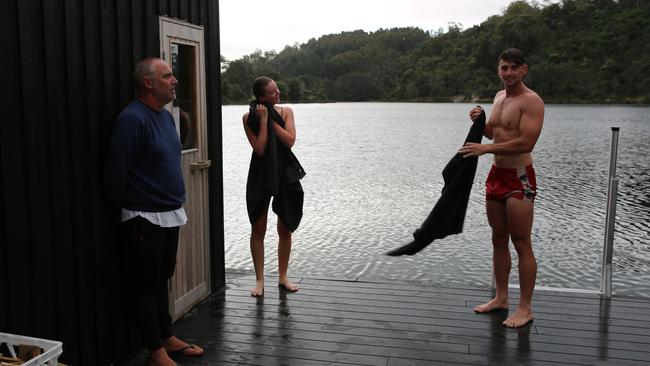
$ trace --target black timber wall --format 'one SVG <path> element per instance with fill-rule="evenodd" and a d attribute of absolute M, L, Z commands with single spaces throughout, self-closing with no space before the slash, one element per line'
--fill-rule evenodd
<path fill-rule="evenodd" d="M 5 45 L 1 59 L 5 81 L 2 94 L 3 117 L 0 123 L 0 331 L 63 341 L 64 353 L 61 361 L 75 365 L 102 365 L 126 360 L 139 350 L 139 336 L 131 321 L 133 302 L 124 289 L 125 278 L 121 275 L 124 254 L 117 239 L 117 224 L 109 219 L 101 185 L 102 172 L 112 125 L 119 111 L 135 97 L 131 75 L 134 63 L 143 57 L 160 55 L 158 15 L 164 15 L 205 26 L 209 146 L 213 167 L 210 174 L 211 239 L 213 291 L 224 285 L 222 168 L 218 0 L 3 0 L 0 6 L 0 24 Z"/>

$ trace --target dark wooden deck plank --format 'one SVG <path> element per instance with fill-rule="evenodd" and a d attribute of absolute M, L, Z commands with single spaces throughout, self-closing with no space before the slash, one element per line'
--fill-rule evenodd
<path fill-rule="evenodd" d="M 418 311 L 410 309 L 406 312 L 398 309 L 391 313 L 386 311 L 380 312 L 373 312 L 371 308 L 364 307 L 357 310 L 349 310 L 350 318 L 370 320 L 377 319 L 385 321 L 428 324 L 433 325 L 451 325 L 448 321 L 454 322 L 453 325 L 461 327 L 473 327 L 478 323 L 487 322 L 484 315 L 474 314 L 470 308 L 461 307 L 466 312 L 426 311 Z M 586 330 L 599 331 L 606 328 L 609 333 L 618 333 L 640 335 L 645 335 L 647 328 L 622 325 L 616 325 L 611 322 L 594 324 L 579 322 L 572 322 L 567 319 L 558 320 L 546 319 L 542 315 L 537 323 L 543 319 L 545 327 L 566 329 L 573 330 Z M 319 314 L 324 315 L 335 316 L 346 307 L 337 304 L 329 308 L 315 306 L 319 309 Z M 294 314 L 308 314 L 313 313 L 314 307 L 302 307 L 298 305 L 294 307 Z M 408 315 L 400 315 L 403 313 Z"/>
<path fill-rule="evenodd" d="M 475 344 L 485 344 L 485 340 L 495 335 L 499 335 L 500 340 L 509 339 L 513 341 L 505 342 L 501 346 L 506 347 L 518 348 L 521 343 L 518 339 L 523 332 L 507 329 L 496 323 L 492 328 L 482 331 L 463 329 L 452 327 L 425 327 L 419 329 L 419 333 L 413 331 L 417 327 L 411 327 L 408 332 L 398 327 L 394 330 L 397 335 L 406 334 L 412 338 L 426 337 L 426 339 L 443 342 Z M 346 319 L 338 322 L 346 325 L 325 323 L 327 318 L 312 317 L 310 323 L 304 323 L 305 319 L 287 319 L 277 320 L 273 324 L 267 311 L 261 319 L 255 318 L 251 321 L 251 313 L 244 310 L 242 315 L 238 318 L 230 313 L 224 314 L 227 319 L 240 319 L 245 326 L 258 327 L 262 324 L 266 326 L 288 327 L 290 332 L 294 332 L 302 326 L 310 326 L 313 331 L 329 331 L 342 333 L 347 330 L 353 329 L 357 334 L 367 330 L 366 334 L 370 336 L 382 332 L 380 327 L 376 328 L 360 328 L 364 324 Z M 578 345 L 584 348 L 582 353 L 590 354 L 588 349 L 600 347 L 603 342 L 609 342 L 606 336 L 591 335 L 595 337 L 590 343 L 588 339 Z M 554 344 L 562 345 L 567 341 L 571 341 L 572 337 L 560 338 L 556 337 L 546 337 L 545 341 L 552 351 Z M 644 351 L 643 344 L 619 342 L 618 347 L 627 344 L 628 351 Z M 536 334 L 530 334 L 531 343 L 536 341 Z M 467 334 L 473 336 L 473 340 L 468 339 Z M 366 322 L 366 326 L 373 325 Z M 572 341 L 575 342 L 580 340 L 579 338 Z M 456 341 L 451 337 L 455 335 Z M 202 326 L 199 322 L 196 326 Z M 466 337 L 465 340 L 459 337 Z M 241 327 L 241 323 L 236 325 Z"/>
<path fill-rule="evenodd" d="M 318 329 L 308 330 L 300 330 L 293 328 L 289 328 L 278 326 L 266 325 L 262 328 L 248 324 L 223 324 L 220 329 L 198 336 L 204 339 L 214 339 L 221 334 L 242 334 L 258 336 L 268 334 L 279 334 L 286 335 L 290 333 L 291 339 L 299 340 L 318 341 L 339 344 L 357 345 L 403 349 L 468 354 L 469 345 L 460 338 L 455 342 L 445 342 L 434 340 L 428 340 L 426 336 L 420 339 L 390 337 L 378 337 L 371 334 L 360 335 L 340 333 L 329 328 L 330 332 L 322 331 Z"/>
<path fill-rule="evenodd" d="M 274 320 L 291 329 L 296 329 L 305 324 L 309 324 L 315 327 L 320 327 L 324 330 L 354 329 L 358 331 L 365 331 L 369 334 L 385 334 L 385 323 L 344 318 L 333 319 L 328 317 L 313 315 L 294 315 L 289 319 L 281 319 L 273 315 L 273 311 L 260 311 L 235 307 L 235 309 L 213 310 L 217 316 L 241 322 L 248 322 L 254 324 L 266 324 Z M 528 332 L 526 328 L 518 330 L 508 329 L 500 325 L 499 317 L 496 322 L 483 327 L 463 328 L 452 326 L 435 326 L 415 324 L 391 324 L 390 330 L 399 333 L 410 334 L 414 338 L 423 336 L 429 339 L 444 341 L 451 336 L 462 337 L 472 337 L 484 340 L 496 337 L 500 339 L 515 339 Z M 575 332 L 559 331 L 546 338 L 546 342 L 552 342 L 552 338 L 558 338 L 557 343 L 562 344 L 561 336 L 565 336 L 564 340 L 574 338 L 574 342 L 587 347 L 591 344 L 595 348 L 613 341 L 618 341 L 620 345 L 628 343 L 628 350 L 643 351 L 643 345 L 647 346 L 650 341 L 647 337 L 603 333 L 583 332 L 576 334 Z M 206 326 L 204 322 L 197 321 L 197 326 Z M 535 339 L 532 332 L 530 338 Z M 469 344 L 468 340 L 464 341 Z"/>
<path fill-rule="evenodd" d="M 358 311 L 362 308 L 364 312 L 380 314 L 391 314 L 397 311 L 407 312 L 411 315 L 433 317 L 441 315 L 448 318 L 466 318 L 468 313 L 477 303 L 466 303 L 465 307 L 432 303 L 425 304 L 391 301 L 384 301 L 378 302 L 361 298 L 333 299 L 329 297 L 315 296 L 305 291 L 298 296 L 291 297 L 292 306 L 305 308 L 344 311 Z M 640 319 L 630 316 L 626 319 L 610 318 L 605 321 L 602 316 L 602 312 L 595 312 L 572 310 L 566 311 L 562 314 L 558 313 L 557 309 L 551 309 L 543 307 L 535 307 L 536 320 L 546 320 L 592 324 L 603 324 L 648 329 L 650 328 L 650 321 Z M 249 290 L 241 290 L 234 288 L 228 291 L 228 301 L 245 303 L 249 302 Z M 266 304 L 278 304 L 281 300 L 274 298 L 267 299 Z"/>
<path fill-rule="evenodd" d="M 448 334 L 443 333 L 438 329 L 425 332 L 397 330 L 384 330 L 379 335 L 377 329 L 367 328 L 353 328 L 343 325 L 335 326 L 310 323 L 290 322 L 266 318 L 263 326 L 277 332 L 291 331 L 294 337 L 311 339 L 315 333 L 318 338 L 333 341 L 349 342 L 352 337 L 356 343 L 370 342 L 370 344 L 391 344 L 395 346 L 408 345 L 412 348 L 421 348 L 430 349 L 430 343 L 451 344 L 484 345 L 486 341 L 486 336 L 475 336 Z M 639 352 L 649 352 L 647 343 L 609 341 L 605 338 L 597 341 L 580 338 L 557 336 L 534 335 L 530 335 L 531 342 L 554 345 L 556 344 Z M 202 333 L 209 334 L 213 332 L 250 332 L 260 326 L 256 322 L 244 317 L 232 317 L 209 330 L 202 329 Z M 520 344 L 518 332 L 502 338 L 504 347 L 518 348 Z M 201 331 L 202 324 L 198 321 L 194 323 L 185 322 L 182 327 L 177 327 L 186 334 L 192 334 L 196 331 Z"/>
<path fill-rule="evenodd" d="M 489 356 L 490 360 L 500 364 L 517 364 L 517 362 L 526 360 L 573 364 L 582 365 L 602 365 L 600 364 L 613 365 L 639 366 L 643 365 L 647 366 L 650 359 L 646 359 L 641 361 L 638 360 L 624 359 L 613 357 L 605 352 L 601 354 L 588 356 L 568 353 L 543 352 L 532 350 L 525 350 L 501 349 L 497 352 L 494 348 L 475 346 L 469 349 L 472 354 L 484 355 Z"/>
<path fill-rule="evenodd" d="M 204 356 L 205 359 L 204 364 L 194 360 L 190 362 L 183 360 L 183 365 L 189 365 L 196 366 L 200 365 L 210 366 L 214 364 L 221 364 L 221 362 L 227 361 L 227 364 L 259 366 L 280 365 L 329 366 L 336 364 L 330 361 L 319 361 L 302 358 L 297 358 L 281 356 L 273 356 L 253 354 L 246 352 L 225 352 L 221 350 L 208 350 Z M 354 364 L 340 362 L 339 365 L 358 365 Z"/>
<path fill-rule="evenodd" d="M 310 278 L 306 278 L 301 281 L 301 284 L 315 285 L 314 288 L 331 286 L 332 287 L 357 289 L 360 291 L 367 289 L 372 291 L 380 289 L 403 291 L 422 291 L 423 288 L 436 288 L 436 294 L 447 294 L 451 295 L 455 294 L 464 296 L 468 295 L 472 295 L 480 297 L 485 296 L 490 296 L 494 293 L 492 289 L 478 289 L 439 287 L 432 284 L 425 284 L 419 285 L 407 282 L 402 284 L 398 283 L 365 282 L 355 281 L 321 280 L 315 280 Z M 542 289 L 536 292 L 535 298 L 542 300 L 548 299 L 555 302 L 565 302 L 587 304 L 591 304 L 594 299 L 599 299 L 598 294 L 575 292 L 567 292 Z M 618 297 L 609 301 L 621 306 L 639 307 L 646 309 L 650 309 L 650 298 L 645 299 Z M 508 289 L 511 294 L 519 294 L 519 289 L 515 287 Z"/>
<path fill-rule="evenodd" d="M 177 336 L 204 346 L 207 353 L 200 359 L 178 359 L 184 365 L 379 365 L 383 366 L 426 365 L 606 365 L 650 365 L 650 300 L 616 298 L 604 301 L 595 295 L 536 291 L 534 302 L 536 318 L 532 324 L 520 329 L 509 329 L 501 325 L 508 313 L 474 314 L 471 307 L 492 297 L 492 291 L 483 289 L 441 288 L 425 283 L 403 282 L 360 281 L 356 279 L 292 278 L 302 286 L 298 293 L 287 293 L 273 286 L 278 277 L 268 276 L 264 299 L 253 298 L 248 294 L 255 278 L 249 273 L 228 273 L 227 289 L 222 293 L 213 296 L 174 325 Z M 515 309 L 517 292 L 513 288 L 511 308 Z"/>
<path fill-rule="evenodd" d="M 471 314 L 481 321 L 448 319 L 444 318 L 417 318 L 398 315 L 390 316 L 378 316 L 366 313 L 346 314 L 339 312 L 330 312 L 320 311 L 316 312 L 305 310 L 291 309 L 291 315 L 287 320 L 335 325 L 340 324 L 379 329 L 412 329 L 424 331 L 453 328 L 473 332 L 479 332 L 483 335 L 488 335 L 492 332 L 504 333 L 510 330 L 504 327 L 494 330 L 491 322 L 485 321 L 487 317 Z M 246 316 L 277 319 L 277 310 L 266 306 L 260 309 L 248 309 L 242 310 L 239 304 L 227 304 L 223 312 L 225 316 Z"/>
<path fill-rule="evenodd" d="M 504 365 L 511 366 L 509 365 L 526 366 L 565 366 L 571 364 L 565 363 L 559 363 L 529 360 L 525 360 L 518 358 L 513 360 L 501 359 L 488 359 L 488 365 Z M 431 361 L 415 359 L 409 359 L 393 357 L 390 357 L 387 366 L 425 366 L 450 365 L 450 363 L 431 363 Z"/>
<path fill-rule="evenodd" d="M 580 346 L 597 346 L 605 342 L 609 348 L 633 351 L 648 351 L 646 342 L 650 341 L 647 337 L 629 336 L 623 341 L 616 341 L 620 336 L 603 332 L 591 334 L 591 339 L 561 335 L 554 335 L 534 334 L 535 341 L 545 343 L 556 343 Z M 366 334 L 375 335 L 377 327 L 369 328 L 354 328 L 351 334 L 349 325 L 340 327 L 324 318 L 292 317 L 291 324 L 293 330 L 302 330 L 331 331 L 346 334 L 362 335 Z M 456 336 L 464 336 L 463 342 L 470 344 L 483 344 L 485 337 L 492 335 L 487 331 L 477 332 L 478 341 L 473 342 L 468 339 L 469 335 L 464 335 L 464 330 L 455 327 L 431 327 L 426 327 L 418 332 L 409 327 L 394 327 L 390 330 L 385 331 L 386 336 L 393 337 L 393 332 L 399 335 L 415 333 L 413 336 L 405 338 L 416 339 L 427 336 L 432 332 L 443 334 L 448 338 Z M 255 322 L 248 312 L 238 313 L 228 312 L 229 319 L 228 323 L 239 325 L 249 325 Z M 496 325 L 497 331 L 502 335 L 509 336 L 513 334 L 518 335 L 519 333 L 507 332 L 512 330 L 502 328 L 498 321 L 504 319 L 506 314 L 494 314 L 488 316 L 482 315 L 478 316 L 492 322 L 491 325 Z M 276 317 L 267 312 L 264 317 L 266 327 L 287 327 L 287 319 Z M 184 326 L 193 326 L 191 321 L 187 321 Z M 327 325 L 328 329 L 322 329 L 321 324 Z M 437 341 L 446 341 L 438 336 Z M 200 328 L 201 323 L 195 325 Z M 358 326 L 363 324 L 353 323 Z M 346 324 L 352 324 L 348 320 Z M 408 332 L 404 329 L 412 329 Z M 318 324 L 313 326 L 310 324 Z"/>
<path fill-rule="evenodd" d="M 302 355 L 312 355 L 308 358 L 318 361 L 323 354 L 335 354 L 337 357 L 327 356 L 334 362 L 344 362 L 356 364 L 364 364 L 375 365 L 378 361 L 382 366 L 387 363 L 387 357 L 394 356 L 406 358 L 416 353 L 418 358 L 436 362 L 447 362 L 482 365 L 487 363 L 487 357 L 480 355 L 468 355 L 468 346 L 456 347 L 448 347 L 438 346 L 431 349 L 414 349 L 398 347 L 391 345 L 368 345 L 351 342 L 332 342 L 325 339 L 311 340 L 298 339 L 280 332 L 275 335 L 266 335 L 262 328 L 252 333 L 223 333 L 202 339 L 192 337 L 191 342 L 204 343 L 209 342 L 211 348 L 217 345 L 226 345 L 233 343 L 238 345 L 247 344 L 252 348 L 264 348 L 275 349 L 278 354 L 294 354 L 298 352 Z M 220 349 L 225 346 L 219 346 Z"/>
<path fill-rule="evenodd" d="M 629 324 L 615 325 L 615 320 L 609 319 L 596 324 L 583 324 L 570 322 L 568 318 L 561 321 L 557 320 L 546 320 L 541 315 L 536 321 L 537 326 L 541 325 L 546 328 L 555 328 L 579 331 L 606 332 L 612 335 L 619 334 L 637 336 L 646 336 L 646 328 L 629 326 Z M 447 320 L 452 320 L 457 319 L 460 321 L 446 324 L 431 322 L 427 324 L 434 325 L 449 325 L 464 327 L 470 326 L 474 328 L 477 322 L 483 322 L 486 315 L 477 315 L 470 312 L 464 314 L 462 310 L 446 313 L 444 308 L 441 313 L 437 313 L 429 316 L 430 317 L 440 316 Z M 421 323 L 420 317 L 397 317 L 393 316 L 382 320 L 389 320 L 399 322 L 411 323 L 416 322 Z M 303 294 L 298 294 L 290 295 L 294 300 L 304 296 L 308 289 L 303 289 Z M 358 319 L 373 319 L 367 314 L 362 314 Z M 331 310 L 319 313 L 333 315 Z M 296 314 L 300 314 L 300 307 L 296 306 Z M 647 341 L 648 337 L 641 337 L 639 341 Z M 621 340 L 629 341 L 629 336 Z M 554 312 L 562 313 L 557 308 Z M 473 319 L 468 323 L 467 318 Z M 616 340 L 615 336 L 609 339 Z M 638 322 L 643 325 L 643 320 Z M 242 295 L 245 298 L 249 295 Z"/>
<path fill-rule="evenodd" d="M 431 301 L 442 303 L 454 304 L 461 301 L 467 301 L 479 303 L 489 300 L 492 296 L 491 291 L 485 291 L 480 295 L 475 293 L 467 294 L 445 293 L 443 289 L 427 287 L 421 287 L 417 290 L 402 290 L 378 288 L 371 289 L 337 286 L 324 286 L 316 284 L 310 284 L 303 281 L 301 284 L 303 288 L 309 288 L 311 294 L 322 296 L 328 296 L 343 298 L 363 296 L 364 298 L 376 300 L 380 297 L 390 301 L 392 299 L 412 303 L 425 303 Z M 600 307 L 599 302 L 599 297 L 594 295 L 590 298 L 581 298 L 568 301 L 566 297 L 562 299 L 552 296 L 545 295 L 545 291 L 536 291 L 534 300 L 537 305 L 553 307 L 559 307 L 577 310 L 596 310 Z M 622 301 L 612 304 L 612 300 L 608 300 L 610 305 L 614 307 L 616 313 L 635 315 L 648 315 L 650 311 L 650 303 L 633 303 Z M 253 281 L 246 279 L 237 279 L 229 283 L 234 288 L 248 289 Z M 517 304 L 518 292 L 511 291 L 512 303 Z"/>
<path fill-rule="evenodd" d="M 241 335 L 228 334 L 216 339 L 211 339 L 205 348 L 216 353 L 235 353 L 291 359 L 301 362 L 306 360 L 320 362 L 330 362 L 334 364 L 366 365 L 371 366 L 384 366 L 387 362 L 387 356 L 378 356 L 362 352 L 365 350 L 358 348 L 352 350 L 352 352 L 345 352 L 335 351 L 331 349 L 322 350 L 314 347 L 327 344 L 323 342 L 292 341 L 290 342 L 283 342 L 281 337 L 264 337 L 254 338 Z M 475 358 L 483 358 L 483 356 L 472 356 Z"/>
<path fill-rule="evenodd" d="M 541 360 L 551 360 L 547 354 L 563 354 L 595 358 L 605 354 L 610 358 L 615 358 L 636 361 L 642 361 L 650 359 L 650 353 L 641 351 L 620 350 L 594 347 L 593 343 L 586 346 L 568 345 L 558 341 L 552 342 L 538 342 L 534 335 L 526 336 L 521 336 L 516 339 L 499 339 L 486 342 L 485 338 L 465 339 L 459 338 L 442 341 L 427 340 L 426 334 L 420 339 L 383 338 L 370 336 L 354 336 L 314 331 L 301 331 L 294 329 L 267 327 L 266 322 L 263 327 L 251 325 L 238 325 L 234 326 L 224 324 L 221 328 L 207 334 L 203 334 L 196 340 L 199 343 L 222 338 L 245 343 L 245 339 L 254 338 L 258 343 L 261 339 L 265 345 L 275 345 L 268 337 L 282 337 L 282 341 L 294 347 L 334 351 L 338 345 L 345 345 L 344 349 L 337 351 L 367 354 L 379 356 L 387 354 L 406 358 L 415 353 L 420 358 L 440 361 L 437 355 L 454 353 L 461 354 L 467 354 L 468 348 L 476 354 L 484 354 L 488 356 L 492 353 L 498 353 L 502 350 L 517 350 L 523 348 L 530 352 L 537 352 L 547 358 Z M 490 353 L 478 353 L 474 349 L 488 346 Z M 431 352 L 435 352 L 436 356 L 426 354 Z"/>
<path fill-rule="evenodd" d="M 258 366 L 281 365 L 312 366 L 325 366 L 338 365 L 361 366 L 369 365 L 367 362 L 362 364 L 345 362 L 338 359 L 336 361 L 324 360 L 314 360 L 304 357 L 309 357 L 309 355 L 292 355 L 290 352 L 286 355 L 271 355 L 251 353 L 248 349 L 244 352 L 233 351 L 219 348 L 211 348 L 205 350 L 204 354 L 201 358 L 191 359 L 180 357 L 175 358 L 179 365 L 198 366 L 227 365 L 245 365 Z M 137 361 L 133 361 L 128 365 L 133 366 L 146 366 L 143 355 Z M 387 359 L 382 365 L 386 365 Z"/>

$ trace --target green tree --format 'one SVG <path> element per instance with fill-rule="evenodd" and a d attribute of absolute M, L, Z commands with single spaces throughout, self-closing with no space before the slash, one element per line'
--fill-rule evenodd
<path fill-rule="evenodd" d="M 288 84 L 289 91 L 288 92 L 288 96 L 290 101 L 300 101 L 302 96 L 302 93 L 300 84 L 297 80 L 293 79 L 295 80 L 290 80 Z"/>
<path fill-rule="evenodd" d="M 528 55 L 529 73 L 525 82 L 549 102 L 649 102 L 650 95 L 650 1 L 637 0 L 564 0 L 551 4 L 528 1 L 513 1 L 502 13 L 490 16 L 480 24 L 464 30 L 461 24 L 450 23 L 446 31 L 428 32 L 412 27 L 383 29 L 373 32 L 358 30 L 314 38 L 304 43 L 287 46 L 279 53 L 256 51 L 235 61 L 222 60 L 222 96 L 225 103 L 243 103 L 249 98 L 252 81 L 256 76 L 267 75 L 277 80 L 285 97 L 292 101 L 354 101 L 387 100 L 409 101 L 490 100 L 501 86 L 496 74 L 496 60 L 500 52 L 507 47 L 518 47 Z"/>

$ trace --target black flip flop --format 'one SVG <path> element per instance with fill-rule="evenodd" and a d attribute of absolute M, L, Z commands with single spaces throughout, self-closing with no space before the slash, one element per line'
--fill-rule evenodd
<path fill-rule="evenodd" d="M 185 351 L 189 349 L 193 349 L 197 348 L 197 346 L 193 344 L 189 344 L 189 345 L 182 348 L 178 350 L 170 352 L 167 354 L 171 357 L 179 356 L 188 357 L 200 357 L 202 356 L 204 352 L 203 352 L 199 354 L 188 354 L 184 353 Z"/>

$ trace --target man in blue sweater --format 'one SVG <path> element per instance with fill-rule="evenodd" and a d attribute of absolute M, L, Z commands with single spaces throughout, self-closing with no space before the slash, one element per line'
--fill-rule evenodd
<path fill-rule="evenodd" d="M 129 256 L 130 278 L 138 290 L 138 316 L 145 344 L 151 353 L 147 364 L 170 366 L 176 365 L 169 355 L 200 356 L 204 352 L 200 347 L 187 344 L 173 335 L 168 304 L 167 282 L 174 272 L 180 227 L 188 221 L 182 206 L 185 200 L 185 190 L 181 167 L 181 145 L 172 114 L 163 107 L 175 98 L 175 88 L 178 82 L 173 75 L 170 66 L 163 60 L 156 58 L 146 58 L 137 63 L 133 76 L 139 91 L 138 99 L 132 102 L 120 113 L 114 126 L 105 175 L 105 182 L 116 217 L 121 222 Z"/>

